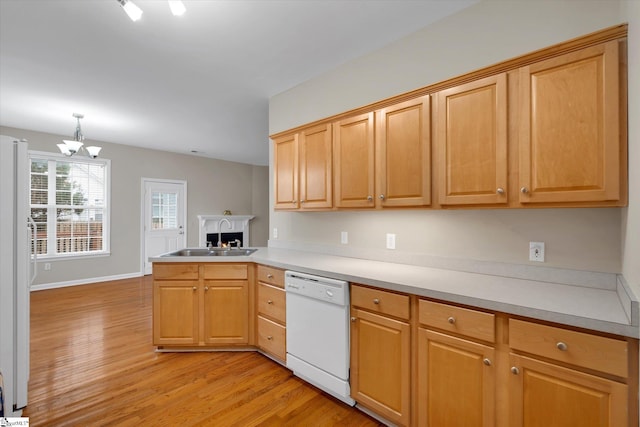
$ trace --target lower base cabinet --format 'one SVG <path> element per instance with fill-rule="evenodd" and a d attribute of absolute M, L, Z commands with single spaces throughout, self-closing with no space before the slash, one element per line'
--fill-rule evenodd
<path fill-rule="evenodd" d="M 421 328 L 418 333 L 418 426 L 433 427 L 495 427 L 495 396 L 496 376 L 494 364 L 495 358 L 495 348 Z"/>

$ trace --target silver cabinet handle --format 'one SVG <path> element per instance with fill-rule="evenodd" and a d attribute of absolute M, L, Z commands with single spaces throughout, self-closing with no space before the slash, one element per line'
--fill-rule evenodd
<path fill-rule="evenodd" d="M 208 291 L 209 289 L 208 285 L 207 287 L 206 285 L 204 288 L 205 291 Z"/>
<path fill-rule="evenodd" d="M 374 198 L 370 195 L 368 196 L 367 197 L 367 201 L 372 201 L 373 199 Z"/>
<path fill-rule="evenodd" d="M 267 304 L 272 305 L 273 303 L 273 301 L 271 300 L 267 300 Z"/>
<path fill-rule="evenodd" d="M 301 200 L 300 203 L 303 204 L 305 203 L 305 200 Z"/>
<path fill-rule="evenodd" d="M 385 200 L 385 196 L 384 194 L 380 194 L 379 197 L 380 200 Z"/>
<path fill-rule="evenodd" d="M 520 371 L 519 370 L 517 367 L 513 366 L 510 370 L 512 374 L 517 375 L 518 375 Z"/>
<path fill-rule="evenodd" d="M 502 187 L 498 187 L 496 191 L 497 194 L 501 195 L 505 193 L 504 189 Z"/>
<path fill-rule="evenodd" d="M 566 343 L 562 342 L 558 342 L 556 345 L 557 349 L 559 349 L 561 351 L 567 351 L 568 349 L 568 345 Z"/>
<path fill-rule="evenodd" d="M 526 186 L 522 186 L 524 187 L 521 187 L 520 192 L 524 194 L 528 193 L 529 190 L 528 189 Z"/>
<path fill-rule="evenodd" d="M 483 362 L 486 366 L 491 366 L 491 364 L 492 364 L 490 359 L 486 358 L 485 359 L 484 357 Z"/>
<path fill-rule="evenodd" d="M 297 200 L 293 200 L 292 203 L 295 204 L 297 203 Z"/>
<path fill-rule="evenodd" d="M 447 319 L 448 323 L 453 324 L 451 325 L 455 324 L 456 320 L 454 317 L 450 317 Z"/>
<path fill-rule="evenodd" d="M 267 340 L 271 340 L 269 341 L 273 340 L 273 337 L 272 336 L 267 336 Z"/>
<path fill-rule="evenodd" d="M 356 317 L 351 317 L 351 322 L 355 322 L 356 321 Z"/>
<path fill-rule="evenodd" d="M 192 289 L 194 290 L 192 291 L 195 291 L 197 290 L 197 287 L 195 286 L 194 285 Z"/>
<path fill-rule="evenodd" d="M 272 279 L 274 276 L 271 274 L 267 274 L 267 278 Z"/>
<path fill-rule="evenodd" d="M 377 305 L 381 304 L 380 303 L 380 300 L 376 298 L 374 300 L 373 298 L 373 303 Z"/>

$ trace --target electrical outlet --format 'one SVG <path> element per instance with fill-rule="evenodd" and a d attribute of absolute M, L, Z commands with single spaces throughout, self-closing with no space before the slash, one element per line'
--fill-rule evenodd
<path fill-rule="evenodd" d="M 274 227 L 273 230 L 273 238 L 276 239 L 278 238 L 278 229 Z"/>
<path fill-rule="evenodd" d="M 44 270 L 47 271 L 51 270 L 51 264 L 49 263 L 45 263 L 44 266 Z"/>
<path fill-rule="evenodd" d="M 544 242 L 529 242 L 529 261 L 544 262 L 545 258 L 545 246 Z"/>
<path fill-rule="evenodd" d="M 342 231 L 341 234 L 341 244 L 348 244 L 348 232 L 346 231 Z"/>
<path fill-rule="evenodd" d="M 389 249 L 395 249 L 396 245 L 396 234 L 388 233 L 386 235 L 386 248 Z"/>

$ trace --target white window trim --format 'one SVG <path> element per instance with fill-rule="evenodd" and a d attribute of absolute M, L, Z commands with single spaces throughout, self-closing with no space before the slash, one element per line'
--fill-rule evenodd
<path fill-rule="evenodd" d="M 93 159 L 81 155 L 75 159 L 71 158 L 59 153 L 29 150 L 29 168 L 31 167 L 31 159 L 48 159 L 70 161 L 76 160 L 88 163 L 104 164 L 106 176 L 104 187 L 106 207 L 103 212 L 107 220 L 103 220 L 103 251 L 82 252 L 55 254 L 39 254 L 37 259 L 73 259 L 102 257 L 110 255 L 111 202 L 111 160 L 103 158 Z M 55 226 L 55 218 L 53 218 L 53 228 Z M 47 227 L 51 227 L 48 221 Z M 31 203 L 29 203 L 29 210 L 31 207 Z M 52 218 L 48 218 L 49 222 Z M 29 195 L 29 201 L 31 200 Z"/>

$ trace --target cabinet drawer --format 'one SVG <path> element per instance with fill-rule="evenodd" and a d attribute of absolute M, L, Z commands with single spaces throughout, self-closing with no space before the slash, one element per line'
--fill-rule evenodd
<path fill-rule="evenodd" d="M 258 346 L 263 350 L 283 361 L 286 359 L 286 328 L 283 326 L 261 316 L 258 316 Z"/>
<path fill-rule="evenodd" d="M 286 309 L 285 311 L 286 304 L 285 291 L 280 288 L 263 283 L 258 283 L 258 312 L 263 315 L 282 323 L 286 323 Z"/>
<path fill-rule="evenodd" d="M 153 263 L 153 279 L 173 279 L 194 280 L 198 279 L 199 264 L 195 263 L 179 264 L 161 263 Z"/>
<path fill-rule="evenodd" d="M 245 264 L 224 264 L 212 263 L 204 266 L 204 279 L 248 279 L 248 266 Z"/>
<path fill-rule="evenodd" d="M 509 319 L 509 343 L 511 348 L 532 354 L 623 377 L 628 377 L 628 345 L 627 341 L 603 337 L 515 319 Z"/>
<path fill-rule="evenodd" d="M 351 290 L 351 299 L 352 305 L 369 310 L 376 313 L 385 314 L 404 319 L 409 319 L 410 308 L 409 303 L 409 296 L 366 287 L 357 285 L 352 285 Z"/>
<path fill-rule="evenodd" d="M 279 287 L 284 288 L 284 271 L 280 269 L 275 268 L 262 265 L 257 265 L 257 277 L 258 281 L 268 283 Z"/>
<path fill-rule="evenodd" d="M 495 318 L 494 314 L 479 311 L 420 299 L 419 304 L 419 320 L 421 324 L 446 331 L 456 333 L 480 340 L 491 342 L 495 342 Z"/>

